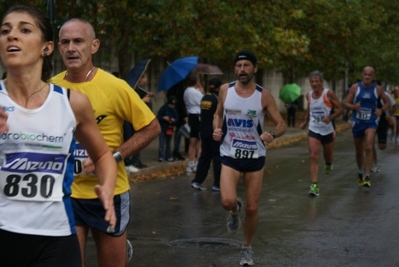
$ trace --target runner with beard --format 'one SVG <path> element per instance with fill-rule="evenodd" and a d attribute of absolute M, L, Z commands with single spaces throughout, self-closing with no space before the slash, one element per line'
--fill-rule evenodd
<path fill-rule="evenodd" d="M 258 69 L 256 56 L 251 51 L 242 51 L 237 53 L 234 60 L 235 70 L 238 80 L 222 86 L 219 93 L 218 105 L 214 117 L 213 126 L 214 130 L 213 135 L 214 140 L 221 141 L 220 149 L 222 165 L 220 183 L 222 207 L 229 212 L 227 226 L 229 231 L 237 231 L 241 224 L 239 214 L 244 204 L 237 196 L 237 188 L 241 174 L 243 172 L 246 195 L 244 231 L 244 243 L 241 249 L 240 265 L 254 265 L 251 246 L 258 222 L 258 203 L 262 189 L 266 150 L 266 146 L 264 142 L 269 143 L 284 133 L 286 129 L 286 125 L 277 108 L 276 102 L 270 92 L 255 83 L 255 75 Z M 263 132 L 264 116 L 266 112 L 275 124 L 275 130 L 268 132 Z"/>

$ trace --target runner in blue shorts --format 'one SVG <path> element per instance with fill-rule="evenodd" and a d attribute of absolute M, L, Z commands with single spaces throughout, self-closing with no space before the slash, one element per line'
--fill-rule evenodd
<path fill-rule="evenodd" d="M 356 160 L 358 168 L 358 184 L 362 186 L 371 187 L 370 176 L 373 160 L 373 147 L 375 134 L 381 114 L 389 109 L 390 105 L 389 101 L 382 87 L 378 85 L 374 82 L 375 76 L 375 70 L 371 67 L 368 66 L 363 69 L 362 74 L 362 81 L 354 84 L 350 87 L 345 103 L 346 108 L 353 110 L 352 117 L 353 125 L 352 130 L 356 152 Z M 377 100 L 380 96 L 384 104 L 381 108 L 377 108 Z"/>

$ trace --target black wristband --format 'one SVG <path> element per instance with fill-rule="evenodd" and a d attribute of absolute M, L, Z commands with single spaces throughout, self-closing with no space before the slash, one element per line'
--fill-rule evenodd
<path fill-rule="evenodd" d="M 273 141 L 276 137 L 276 135 L 274 131 L 273 131 L 268 132 L 272 135 L 273 139 Z"/>
<path fill-rule="evenodd" d="M 120 162 L 123 161 L 123 158 L 120 152 L 119 151 L 115 151 L 114 153 L 113 151 L 113 156 L 117 164 L 118 163 Z"/>

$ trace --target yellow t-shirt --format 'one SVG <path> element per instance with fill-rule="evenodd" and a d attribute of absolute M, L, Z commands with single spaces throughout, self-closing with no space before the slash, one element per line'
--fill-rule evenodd
<path fill-rule="evenodd" d="M 140 99 L 138 95 L 124 80 L 116 78 L 115 76 L 100 69 L 98 69 L 97 73 L 91 81 L 79 83 L 73 83 L 64 79 L 65 75 L 65 71 L 51 78 L 51 82 L 60 86 L 81 92 L 87 95 L 91 102 L 98 127 L 110 149 L 112 151 L 118 147 L 123 143 L 123 121 L 127 121 L 131 122 L 136 132 L 149 124 L 155 119 L 155 116 L 145 103 Z M 94 187 L 98 182 L 98 178 L 94 175 L 80 174 L 75 176 L 72 188 L 72 197 L 83 199 L 92 199 L 97 197 L 94 191 Z M 118 164 L 117 184 L 116 182 L 115 195 L 121 194 L 129 190 L 130 186 L 128 180 L 123 161 Z"/>

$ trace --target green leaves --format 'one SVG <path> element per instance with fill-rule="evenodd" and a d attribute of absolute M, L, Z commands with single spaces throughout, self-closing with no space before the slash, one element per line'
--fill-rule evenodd
<path fill-rule="evenodd" d="M 288 80 L 299 76 L 306 75 L 311 71 L 317 69 L 323 72 L 327 79 L 342 79 L 347 64 L 353 67 L 353 75 L 357 75 L 365 65 L 376 67 L 378 79 L 394 82 L 399 71 L 398 60 L 399 28 L 399 6 L 395 1 L 381 0 L 249 0 L 238 1 L 228 0 L 123 0 L 119 1 L 109 0 L 56 0 L 56 22 L 59 26 L 66 18 L 81 17 L 93 23 L 98 35 L 110 42 L 116 47 L 122 73 L 127 72 L 129 54 L 137 54 L 143 58 L 159 57 L 172 60 L 186 55 L 199 55 L 202 62 L 216 64 L 222 67 L 231 67 L 231 59 L 236 51 L 243 49 L 251 49 L 258 55 L 260 68 L 279 69 Z M 20 3 L 33 4 L 46 10 L 46 1 L 19 1 Z M 3 13 L 14 1 L 0 0 Z M 359 77 L 352 76 L 352 80 Z"/>

